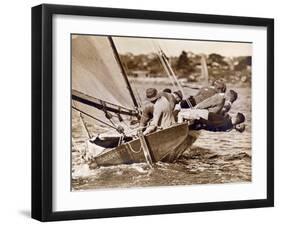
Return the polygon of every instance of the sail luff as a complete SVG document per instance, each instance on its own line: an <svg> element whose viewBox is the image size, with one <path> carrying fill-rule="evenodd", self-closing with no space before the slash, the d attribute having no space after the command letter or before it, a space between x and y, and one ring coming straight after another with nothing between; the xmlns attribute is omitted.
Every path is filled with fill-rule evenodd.
<svg viewBox="0 0 281 226"><path fill-rule="evenodd" d="M109 41L111 45L116 59L118 63L122 74L127 85L127 87L129 91L133 102L136 108L139 108L138 103L134 95L132 88L128 79L127 74L122 64L120 57L113 40L111 36L108 36Z"/></svg>

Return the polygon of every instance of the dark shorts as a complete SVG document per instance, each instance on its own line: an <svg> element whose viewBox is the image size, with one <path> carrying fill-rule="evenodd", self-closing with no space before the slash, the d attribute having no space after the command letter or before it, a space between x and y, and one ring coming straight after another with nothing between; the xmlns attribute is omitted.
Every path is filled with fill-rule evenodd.
<svg viewBox="0 0 281 226"><path fill-rule="evenodd" d="M188 104L187 100L182 100L180 104L181 108L190 108L189 104ZM188 99L189 103L193 106L192 107L196 106L196 102L194 98L192 97L194 96L190 96Z"/></svg>

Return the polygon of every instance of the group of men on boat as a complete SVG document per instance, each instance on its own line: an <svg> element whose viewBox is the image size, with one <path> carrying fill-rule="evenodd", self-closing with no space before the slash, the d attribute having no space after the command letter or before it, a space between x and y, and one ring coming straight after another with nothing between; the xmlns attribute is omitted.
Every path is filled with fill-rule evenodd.
<svg viewBox="0 0 281 226"><path fill-rule="evenodd" d="M146 96L147 102L143 105L138 130L142 130L144 135L160 130L166 129L172 126L186 121L191 130L202 130L202 129L215 132L226 132L234 129L242 133L245 129L245 115L239 112L232 117L229 113L233 103L237 100L238 94L233 90L227 90L225 83L221 80L216 80L209 86L201 88L195 95L184 98L183 94L180 90L172 91L171 89L167 88L161 91L154 88L148 88L146 91ZM114 137L102 137L98 136L90 138L89 142L95 145L93 157L100 153L106 148L113 148L119 146L120 141L127 142L132 140L134 136L128 136L126 135Z"/></svg>
<svg viewBox="0 0 281 226"><path fill-rule="evenodd" d="M143 107L140 122L140 127L143 128L143 134L145 135L155 131L158 129L164 129L169 127L176 123L181 123L187 120L190 124L190 128L194 130L200 130L202 129L215 132L222 131L229 131L233 129L242 133L245 129L245 116L239 112L234 116L230 116L229 112L233 103L237 100L238 94L233 90L229 90L227 91L225 83L221 80L215 80L210 86L201 88L196 95L185 98L183 97L183 93L179 90L173 92L167 88L159 92L154 88L148 88L146 91L146 97L148 101Z"/></svg>

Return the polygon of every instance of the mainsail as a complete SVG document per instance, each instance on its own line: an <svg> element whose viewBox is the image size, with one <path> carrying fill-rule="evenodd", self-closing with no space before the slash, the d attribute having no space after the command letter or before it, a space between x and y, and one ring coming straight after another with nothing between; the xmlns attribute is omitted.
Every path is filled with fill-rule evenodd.
<svg viewBox="0 0 281 226"><path fill-rule="evenodd" d="M116 56L112 48L112 44L108 38L100 36L72 35L72 104L74 108L79 110L100 120L108 122L108 112L112 112L112 116L120 120L120 115L125 113L125 115L136 115L136 108L132 94L129 89L129 85L122 74L120 67L117 61Z"/></svg>

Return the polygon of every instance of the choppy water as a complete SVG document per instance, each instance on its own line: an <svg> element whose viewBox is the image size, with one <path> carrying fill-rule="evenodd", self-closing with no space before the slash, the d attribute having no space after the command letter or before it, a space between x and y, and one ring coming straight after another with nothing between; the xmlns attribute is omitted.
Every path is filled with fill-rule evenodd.
<svg viewBox="0 0 281 226"><path fill-rule="evenodd" d="M251 181L251 91L249 87L239 88L229 86L239 93L238 99L234 104L230 113L235 114L238 110L246 115L246 129L244 133L240 133L235 131L227 132L214 132L202 131L199 138L190 149L186 151L182 157L175 163L156 163L152 169L149 169L145 163L128 165L122 165L111 167L102 167L95 169L89 169L88 164L81 157L81 153L85 150L87 135L83 129L77 113L73 112L72 127L73 137L72 160L72 190L82 190L99 188L130 187L158 186L177 185L205 184L243 182L247 182ZM188 89L186 91L190 93L197 91ZM157 85L159 89L163 89L163 85ZM95 128L89 128L94 132Z"/></svg>

